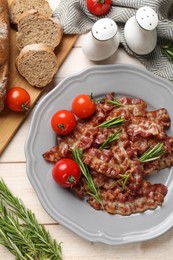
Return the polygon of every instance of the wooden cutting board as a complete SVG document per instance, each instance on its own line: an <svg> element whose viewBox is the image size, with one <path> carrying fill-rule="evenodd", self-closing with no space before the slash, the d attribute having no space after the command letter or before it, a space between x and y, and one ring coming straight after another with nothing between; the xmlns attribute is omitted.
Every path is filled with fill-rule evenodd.
<svg viewBox="0 0 173 260"><path fill-rule="evenodd" d="M5 108L0 114L0 155L1 155L15 134L24 121L30 111L26 112L28 113L23 112L21 113L13 112ZM30 86L26 81L21 75L20 76L17 70L16 71L15 62L16 58L19 53L19 52L16 46L16 32L12 29L11 28L10 51L10 72L9 87L20 86L24 88L30 93L31 99L31 110L38 99L39 99L46 87L42 89ZM77 35L64 35L62 40L59 46L56 48L55 53L56 54L59 66L60 67L72 48L77 38Z"/></svg>

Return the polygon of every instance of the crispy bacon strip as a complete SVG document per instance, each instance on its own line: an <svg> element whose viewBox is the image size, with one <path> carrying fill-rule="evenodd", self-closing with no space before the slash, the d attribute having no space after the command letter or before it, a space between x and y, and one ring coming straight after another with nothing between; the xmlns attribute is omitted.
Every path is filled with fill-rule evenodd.
<svg viewBox="0 0 173 260"><path fill-rule="evenodd" d="M130 136L134 137L138 135L147 138L145 137L153 136L157 136L157 138L162 139L166 137L166 135L164 131L164 127L156 118L155 120L146 118L147 117L132 117L129 124L127 128L127 134Z"/></svg>
<svg viewBox="0 0 173 260"><path fill-rule="evenodd" d="M84 163L88 165L91 169L95 169L100 173L112 178L118 178L123 174L134 175L134 173L139 175L142 176L141 174L140 164L138 158L137 158L131 142L126 140L127 141L119 141L109 149L100 150L95 148L91 148L85 151L83 155L83 159ZM142 177L137 176L139 177L137 179L140 184L140 182Z"/></svg>
<svg viewBox="0 0 173 260"><path fill-rule="evenodd" d="M135 195L132 190L131 192L127 186L125 190L122 190L122 187L113 179L97 173L91 173L95 175L93 177L95 184L99 187L100 193L102 200L102 205L97 202L93 197L89 196L87 200L90 205L97 210L106 210L108 213L113 214L128 215L136 213L141 213L149 209L152 210L156 208L157 206L161 206L167 193L167 188L162 184L151 184L147 181L143 179L141 187ZM82 179L81 182L73 187L73 191L81 198L84 198L87 194L87 188L84 179Z"/></svg>
<svg viewBox="0 0 173 260"><path fill-rule="evenodd" d="M165 128L171 127L170 126L170 118L168 113L166 109L164 108L160 108L160 109L153 111L146 112L145 116L149 119L151 120L155 120L153 121L157 120L159 123L160 124Z"/></svg>
<svg viewBox="0 0 173 260"><path fill-rule="evenodd" d="M167 188L164 185L160 184L151 184L147 181L143 181L143 186L141 189L141 194L138 195L140 196L132 196L125 193L126 194L121 193L118 187L117 190L113 190L101 191L101 195L102 199L103 207L108 213L113 214L128 215L136 213L141 213L149 209L152 210L156 208L158 206L162 205L165 196L167 192ZM97 209L102 209L101 206L98 208L98 204L93 197L89 197L88 201L93 208Z"/></svg>

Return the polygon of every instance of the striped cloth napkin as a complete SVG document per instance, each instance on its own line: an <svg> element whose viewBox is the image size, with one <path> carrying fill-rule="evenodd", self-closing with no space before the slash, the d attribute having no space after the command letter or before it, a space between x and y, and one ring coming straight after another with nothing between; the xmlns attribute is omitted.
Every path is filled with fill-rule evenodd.
<svg viewBox="0 0 173 260"><path fill-rule="evenodd" d="M91 30L92 26L97 20L101 18L106 17L113 19L117 24L119 29L120 35L120 41L121 43L129 54L134 56L139 59L144 66L149 70L154 73L173 82L173 62L169 61L165 54L164 55L161 49L161 46L169 45L173 45L173 0L113 0L111 10L107 15L99 17L91 14L87 9L85 0L61 0L60 3L53 13L53 17L55 17L59 19L64 28L64 34L83 34ZM138 8L143 6L148 6L155 10L158 15L159 21L157 28L157 33L158 37L157 41L157 45L153 52L147 55L138 55L132 52L128 47L125 40L124 35L124 26L126 22L130 17L134 16Z"/></svg>

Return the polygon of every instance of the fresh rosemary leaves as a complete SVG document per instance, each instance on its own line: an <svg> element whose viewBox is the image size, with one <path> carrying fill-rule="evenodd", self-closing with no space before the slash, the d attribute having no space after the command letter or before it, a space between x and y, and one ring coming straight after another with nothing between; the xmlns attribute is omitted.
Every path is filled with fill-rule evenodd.
<svg viewBox="0 0 173 260"><path fill-rule="evenodd" d="M165 149L163 149L163 143L159 143L157 144L152 148L149 149L144 153L140 156L139 160L141 163L148 162L155 160L160 158L161 155L165 153Z"/></svg>
<svg viewBox="0 0 173 260"><path fill-rule="evenodd" d="M120 103L119 100L112 96L112 99L108 100L110 99L101 98L94 101L97 102L105 102L112 105L116 107L121 106L122 106L124 105Z"/></svg>
<svg viewBox="0 0 173 260"><path fill-rule="evenodd" d="M161 49L162 51L167 57L170 61L173 61L173 46L167 45L163 46L161 46Z"/></svg>
<svg viewBox="0 0 173 260"><path fill-rule="evenodd" d="M124 123L125 121L123 118L119 117L113 117L115 118L111 118L111 119L104 122L98 125L97 127L104 128L112 128L120 125Z"/></svg>
<svg viewBox="0 0 173 260"><path fill-rule="evenodd" d="M114 142L114 141L119 139L121 131L121 129L120 129L111 135L109 135L107 139L103 142L99 148L100 149L106 149L110 148L111 143Z"/></svg>
<svg viewBox="0 0 173 260"><path fill-rule="evenodd" d="M73 151L72 150L73 158L78 164L80 168L83 175L84 175L86 184L89 190L88 194L95 198L101 205L102 203L99 192L95 185L92 177L86 164L83 163L82 158L82 154L81 150L76 147L75 147Z"/></svg>
<svg viewBox="0 0 173 260"><path fill-rule="evenodd" d="M119 179L115 182L122 186L122 192L124 190L128 180L129 176L129 174L119 174L120 179Z"/></svg>
<svg viewBox="0 0 173 260"><path fill-rule="evenodd" d="M25 207L21 200L14 196L8 188L2 179L0 181L0 244L4 245L13 254L14 254L17 260L43 260L48 259L57 260L61 260L62 256L61 245L51 238L49 232L45 229L43 225L39 225L36 219L34 214L30 210Z"/></svg>
<svg viewBox="0 0 173 260"><path fill-rule="evenodd" d="M116 107L119 106L124 106L117 100L119 99L117 99L113 97L112 96L112 100L106 100L107 103L111 104Z"/></svg>

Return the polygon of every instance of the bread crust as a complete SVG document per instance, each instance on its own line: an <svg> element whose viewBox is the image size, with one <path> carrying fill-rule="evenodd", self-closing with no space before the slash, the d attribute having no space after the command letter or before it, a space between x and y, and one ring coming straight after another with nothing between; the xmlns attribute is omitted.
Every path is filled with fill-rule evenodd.
<svg viewBox="0 0 173 260"><path fill-rule="evenodd" d="M10 44L9 41L9 36L10 30L8 4L7 0L0 0L0 111L2 111L4 107L5 97L8 84L9 66L9 48Z"/></svg>

